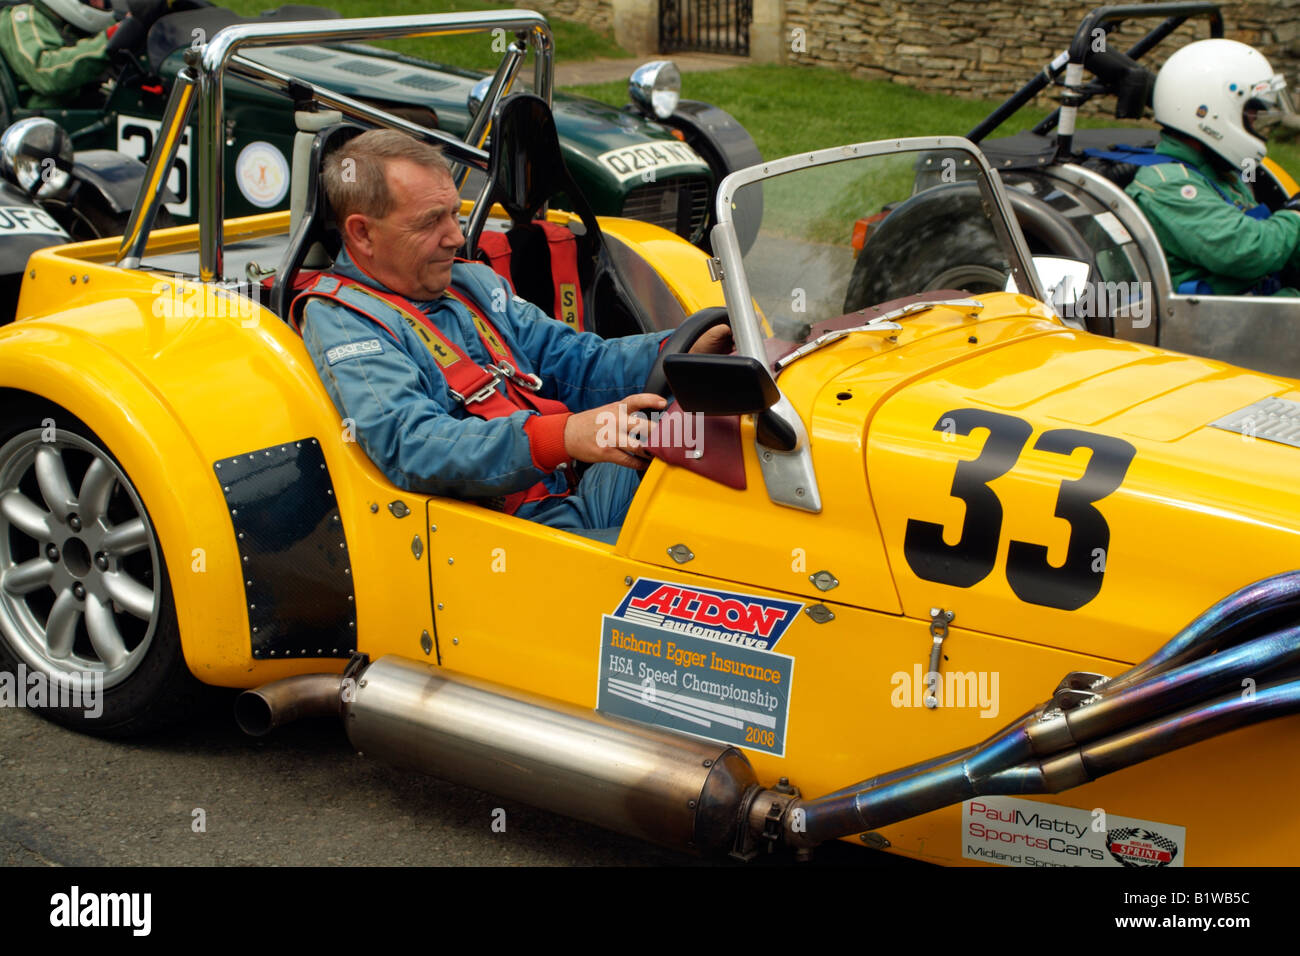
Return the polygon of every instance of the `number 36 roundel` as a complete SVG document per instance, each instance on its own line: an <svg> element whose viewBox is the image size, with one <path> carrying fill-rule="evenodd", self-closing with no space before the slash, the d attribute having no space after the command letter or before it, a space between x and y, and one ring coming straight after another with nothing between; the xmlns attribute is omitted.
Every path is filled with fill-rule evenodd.
<svg viewBox="0 0 1300 956"><path fill-rule="evenodd" d="M1109 547L1110 527L1095 504L1119 488L1137 449L1117 438L1071 429L1050 429L1039 435L1033 449L1068 456L1079 447L1093 451L1082 477L1061 482L1054 515L1069 522L1071 530L1065 563L1058 568L1048 563L1047 545L1016 540L1009 541L1006 572L1009 586L1023 602L1074 611L1093 599L1100 591L1104 575L1104 557ZM1002 502L988 484L1012 470L1032 433L1030 424L1017 417L968 407L943 414L933 429L967 436L980 427L989 433L978 458L958 462L950 494L965 503L965 518L958 543L947 545L942 524L912 518L907 522L904 555L914 574L923 579L962 588L977 584L992 572L999 549L1003 516Z"/></svg>

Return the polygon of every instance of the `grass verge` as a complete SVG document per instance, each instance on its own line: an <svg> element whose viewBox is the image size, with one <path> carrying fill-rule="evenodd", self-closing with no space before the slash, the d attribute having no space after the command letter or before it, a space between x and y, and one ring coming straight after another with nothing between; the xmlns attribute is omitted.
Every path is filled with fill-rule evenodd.
<svg viewBox="0 0 1300 956"><path fill-rule="evenodd" d="M999 101L961 99L943 94L921 91L886 81L858 79L833 69L762 65L712 72L690 73L683 75L683 97L711 102L727 110L750 132L764 157L771 158L852 142L907 136L965 134L995 107ZM1022 109L999 128L995 135L1005 136L1031 127L1051 112L1048 97L1041 94L1034 107ZM626 102L626 82L570 87L566 92L583 94L619 107ZM1270 156L1295 174L1300 172L1300 147L1293 141L1270 144ZM1117 121L1103 117L1082 117L1081 127L1112 127Z"/></svg>
<svg viewBox="0 0 1300 956"><path fill-rule="evenodd" d="M495 70L504 49L502 37L494 38L490 33L433 39L407 39L381 42L376 45L443 64L484 71ZM527 8L527 4L484 0L333 0L315 0L321 5L330 7L349 17L409 15L427 13L490 11L514 8ZM608 35L594 30L582 23L548 18L554 35L556 52L567 62L630 55ZM254 16L271 6L268 0L219 0L220 4L244 16Z"/></svg>

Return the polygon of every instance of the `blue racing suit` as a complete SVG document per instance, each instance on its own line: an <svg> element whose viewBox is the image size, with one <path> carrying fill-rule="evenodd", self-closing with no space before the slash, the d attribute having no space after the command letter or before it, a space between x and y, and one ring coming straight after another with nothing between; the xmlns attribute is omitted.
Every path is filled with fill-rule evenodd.
<svg viewBox="0 0 1300 956"><path fill-rule="evenodd" d="M341 416L355 423L355 436L368 456L396 485L412 491L468 499L494 499L543 483L558 496L568 488L562 439L566 414L542 415L527 409L487 421L471 415L454 396L432 353L391 305L344 285L335 294L357 309L318 296L308 297L302 310L302 336L321 379ZM451 286L478 305L504 340L520 372L537 374L543 380L539 395L560 401L572 412L585 411L639 392L668 332L629 336L608 341L550 318L534 305L514 296L509 284L485 265L456 262L451 273ZM591 466L571 496L527 502L515 514L565 529L614 527L621 524L640 477L636 471L609 462ZM484 368L493 361L463 304L446 294L432 301L412 301L453 344ZM358 268L344 250L332 272L386 293L392 292ZM358 310L363 310L384 323L384 328Z"/></svg>

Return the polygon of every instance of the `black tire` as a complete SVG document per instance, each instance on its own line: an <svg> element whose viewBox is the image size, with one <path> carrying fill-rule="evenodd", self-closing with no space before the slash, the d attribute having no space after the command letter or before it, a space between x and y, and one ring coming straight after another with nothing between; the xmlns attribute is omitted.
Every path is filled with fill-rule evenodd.
<svg viewBox="0 0 1300 956"><path fill-rule="evenodd" d="M130 210L115 212L103 198L91 190L84 190L70 203L51 204L49 210L69 234L70 241L76 242L123 235L129 222ZM153 225L154 230L177 225L166 208L160 207L157 211Z"/></svg>
<svg viewBox="0 0 1300 956"><path fill-rule="evenodd" d="M687 144L704 158L714 176L714 190L709 199L709 210L703 235L697 245L712 255L710 232L716 221L717 187L728 174L762 162L762 157L755 142L739 121L719 107L693 100L681 100L672 116L656 121L679 131ZM763 205L761 184L751 184L742 190L733 209L733 221L738 243L742 253L747 253L757 238L762 219Z"/></svg>
<svg viewBox="0 0 1300 956"><path fill-rule="evenodd" d="M974 183L954 183L931 188L902 202L878 225L855 261L843 306L846 313L905 296L943 289L952 289L975 293L1003 290L1010 268L998 240L980 210L981 198Z"/></svg>
<svg viewBox="0 0 1300 956"><path fill-rule="evenodd" d="M4 403L4 425L0 427L0 671L42 673L47 691L60 685L71 691L34 709L53 722L99 737L123 737L160 729L187 717L213 698L214 692L195 679L185 663L166 564L148 513L121 465L94 432L59 406L28 396ZM52 506L61 479L71 496ZM91 692L80 697L71 696L74 679ZM39 584L40 562L49 563L48 581Z"/></svg>

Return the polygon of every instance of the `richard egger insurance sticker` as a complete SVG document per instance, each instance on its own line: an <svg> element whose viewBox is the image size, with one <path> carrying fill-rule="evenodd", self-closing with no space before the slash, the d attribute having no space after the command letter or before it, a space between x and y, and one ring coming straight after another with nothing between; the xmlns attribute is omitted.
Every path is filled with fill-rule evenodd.
<svg viewBox="0 0 1300 956"><path fill-rule="evenodd" d="M605 615L602 621L601 656L597 707L602 712L733 745L784 755L793 657L705 638Z"/></svg>
<svg viewBox="0 0 1300 956"><path fill-rule="evenodd" d="M1010 866L1065 866L1180 867L1184 865L1186 835L1184 827L1108 814L1101 809L1087 810L1010 797L996 796L970 799L962 804L962 857Z"/></svg>

